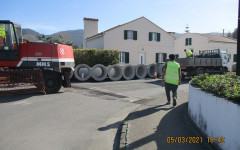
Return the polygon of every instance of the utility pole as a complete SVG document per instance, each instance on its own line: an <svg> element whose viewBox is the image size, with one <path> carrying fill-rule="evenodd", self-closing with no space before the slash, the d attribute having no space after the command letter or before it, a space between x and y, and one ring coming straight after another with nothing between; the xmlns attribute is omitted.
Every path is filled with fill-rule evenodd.
<svg viewBox="0 0 240 150"><path fill-rule="evenodd" d="M240 0L239 0L238 15L238 28L237 32L238 30L237 35L237 58L236 69L236 73L239 77L240 75Z"/></svg>
<svg viewBox="0 0 240 150"><path fill-rule="evenodd" d="M224 35L224 28L223 30L223 37Z"/></svg>

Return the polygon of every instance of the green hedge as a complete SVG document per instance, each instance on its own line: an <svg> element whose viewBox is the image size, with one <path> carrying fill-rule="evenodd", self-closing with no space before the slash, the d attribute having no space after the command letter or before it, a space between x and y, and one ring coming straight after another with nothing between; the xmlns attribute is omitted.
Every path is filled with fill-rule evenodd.
<svg viewBox="0 0 240 150"><path fill-rule="evenodd" d="M97 64L102 64L106 66L114 64L118 64L119 62L119 52L118 50L100 49L102 50L92 49L74 49L74 55L75 63L76 65L81 64L86 64L92 67Z"/></svg>
<svg viewBox="0 0 240 150"><path fill-rule="evenodd" d="M206 91L225 98L239 102L240 102L240 76L237 76L236 73L227 73L223 75L215 75L201 74L197 76L194 77L192 81L192 84L196 85L202 89Z"/></svg>

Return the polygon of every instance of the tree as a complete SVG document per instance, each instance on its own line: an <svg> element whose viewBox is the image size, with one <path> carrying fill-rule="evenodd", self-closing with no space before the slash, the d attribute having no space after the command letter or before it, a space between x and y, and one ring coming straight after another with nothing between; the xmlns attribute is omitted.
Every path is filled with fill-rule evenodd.
<svg viewBox="0 0 240 150"><path fill-rule="evenodd" d="M228 32L227 37L230 37L231 39L232 35L231 32Z"/></svg>
<svg viewBox="0 0 240 150"><path fill-rule="evenodd" d="M237 39L237 29L238 31L237 27L232 34L232 38Z"/></svg>
<svg viewBox="0 0 240 150"><path fill-rule="evenodd" d="M23 35L23 39L24 39L30 42L37 42L37 38L33 35L29 35L31 34L27 35Z"/></svg>
<svg viewBox="0 0 240 150"><path fill-rule="evenodd" d="M54 38L50 36L46 38L44 35L40 35L39 37L38 35L38 40L40 40L44 42L54 44L54 43L59 44L63 44L71 46L75 49L78 49L79 47L71 41L72 42L65 40L63 35L58 35L58 38Z"/></svg>
<svg viewBox="0 0 240 150"><path fill-rule="evenodd" d="M46 42L46 37L43 35L38 35L38 40L40 40L44 42Z"/></svg>

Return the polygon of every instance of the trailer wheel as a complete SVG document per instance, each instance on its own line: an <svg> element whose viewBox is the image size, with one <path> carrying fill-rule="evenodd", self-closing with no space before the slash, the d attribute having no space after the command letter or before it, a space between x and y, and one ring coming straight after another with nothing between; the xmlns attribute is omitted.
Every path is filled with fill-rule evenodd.
<svg viewBox="0 0 240 150"><path fill-rule="evenodd" d="M205 73L203 68L198 68L195 73L195 75L204 74Z"/></svg>
<svg viewBox="0 0 240 150"><path fill-rule="evenodd" d="M62 78L60 74L56 72L50 71L44 71L43 74L44 81L45 85L45 89L46 93L56 93L61 89L62 83Z"/></svg>
<svg viewBox="0 0 240 150"><path fill-rule="evenodd" d="M181 79L184 80L186 76L184 75L183 74Z"/></svg>

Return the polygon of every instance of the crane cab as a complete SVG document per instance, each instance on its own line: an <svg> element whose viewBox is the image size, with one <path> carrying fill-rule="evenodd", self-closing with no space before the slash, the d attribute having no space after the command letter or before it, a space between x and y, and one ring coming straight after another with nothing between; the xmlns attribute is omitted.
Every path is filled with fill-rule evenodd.
<svg viewBox="0 0 240 150"><path fill-rule="evenodd" d="M4 20L0 21L0 61L17 61L19 58L19 52L20 48L19 47L19 43L22 43L22 32L21 27L20 25L7 20Z"/></svg>

